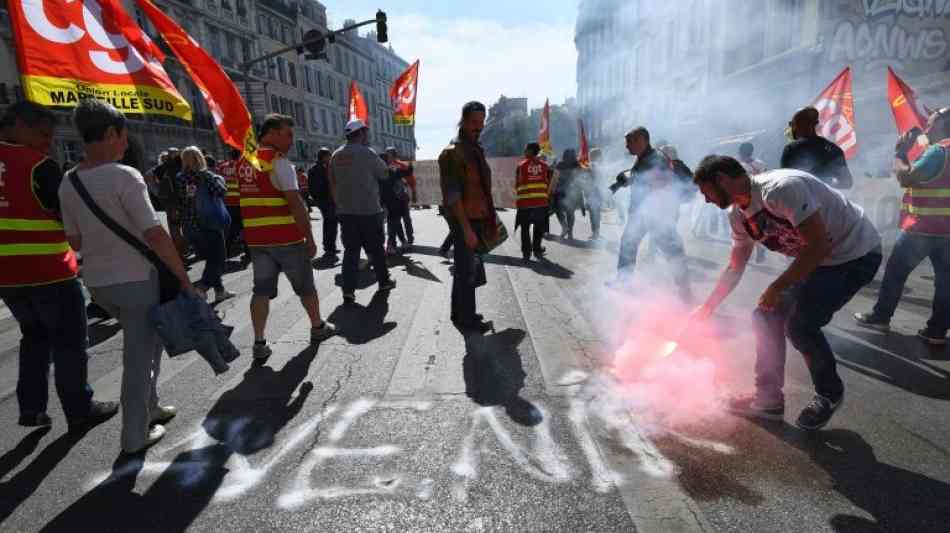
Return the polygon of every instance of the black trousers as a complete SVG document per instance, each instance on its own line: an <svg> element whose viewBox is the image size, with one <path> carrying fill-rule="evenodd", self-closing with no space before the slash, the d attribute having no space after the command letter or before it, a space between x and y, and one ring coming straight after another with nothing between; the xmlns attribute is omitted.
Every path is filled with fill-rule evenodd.
<svg viewBox="0 0 950 533"><path fill-rule="evenodd" d="M383 246L384 241L383 228L383 214L375 215L339 215L339 219L342 226L342 237L344 249L342 265L342 288L344 293L354 292L358 283L360 251L365 249L379 284L387 283L390 278Z"/></svg>
<svg viewBox="0 0 950 533"><path fill-rule="evenodd" d="M334 254L338 253L337 242L338 228L340 223L336 213L335 203L317 205L321 213L323 234L322 236L324 253Z"/></svg>
<svg viewBox="0 0 950 533"><path fill-rule="evenodd" d="M465 242L464 234L461 224L453 219L450 223L454 243L454 273L451 298L451 316L455 322L466 323L474 321L477 307L475 294L477 269L475 253ZM478 234L481 229L482 220L469 220L473 231Z"/></svg>
<svg viewBox="0 0 950 533"><path fill-rule="evenodd" d="M548 230L548 206L539 207L519 209L517 215L517 223L520 227L521 231L521 248L523 256L529 256L533 252L536 254L541 250L543 237Z"/></svg>

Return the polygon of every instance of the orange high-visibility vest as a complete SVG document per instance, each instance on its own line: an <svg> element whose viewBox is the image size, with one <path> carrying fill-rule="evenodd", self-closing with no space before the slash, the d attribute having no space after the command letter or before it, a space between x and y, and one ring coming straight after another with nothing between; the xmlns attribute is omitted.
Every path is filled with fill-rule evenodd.
<svg viewBox="0 0 950 533"><path fill-rule="evenodd" d="M549 202L550 171L546 163L536 158L523 159L517 168L516 189L516 207L520 209L548 206Z"/></svg>
<svg viewBox="0 0 950 533"><path fill-rule="evenodd" d="M238 207L240 204L240 186L237 177L237 171L238 161L230 160L224 160L217 166L217 171L225 180L227 189L224 200L226 206L233 207Z"/></svg>
<svg viewBox="0 0 950 533"><path fill-rule="evenodd" d="M900 225L901 229L910 233L936 235L950 235L950 138L937 143L945 149L945 159L942 173L937 177L927 182L920 183L905 189L900 217Z"/></svg>
<svg viewBox="0 0 950 533"><path fill-rule="evenodd" d="M33 170L48 159L45 154L24 146L0 143L0 287L23 287L49 284L75 278L78 271L76 256L68 244L62 224L56 214L43 208L33 191Z"/></svg>
<svg viewBox="0 0 950 533"><path fill-rule="evenodd" d="M284 194L273 186L270 177L270 172L258 171L245 159L239 163L237 172L240 185L240 204L244 228L244 238L248 246L281 246L295 244L305 241L305 236L297 226ZM267 165L284 156L271 148L261 148L258 152L258 159Z"/></svg>

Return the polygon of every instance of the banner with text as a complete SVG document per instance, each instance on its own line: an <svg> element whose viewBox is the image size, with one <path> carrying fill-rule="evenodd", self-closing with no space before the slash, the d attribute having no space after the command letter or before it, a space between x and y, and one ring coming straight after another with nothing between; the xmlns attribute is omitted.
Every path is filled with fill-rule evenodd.
<svg viewBox="0 0 950 533"><path fill-rule="evenodd" d="M27 99L44 105L73 107L83 98L97 98L108 102L124 113L163 115L191 121L191 108L171 81L161 64L162 54L123 9L118 0L86 0L79 2L64 0L8 0L9 9L23 90Z"/></svg>

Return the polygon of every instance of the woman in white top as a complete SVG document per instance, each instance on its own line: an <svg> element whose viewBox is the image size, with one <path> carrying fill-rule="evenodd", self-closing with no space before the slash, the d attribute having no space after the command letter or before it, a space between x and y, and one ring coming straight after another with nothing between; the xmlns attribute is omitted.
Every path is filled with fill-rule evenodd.
<svg viewBox="0 0 950 533"><path fill-rule="evenodd" d="M126 454L140 452L159 440L166 433L162 425L176 415L173 406L159 406L156 389L162 346L157 333L147 319L148 310L159 303L159 284L156 269L143 255L112 232L91 212L66 175L59 190L64 227L69 244L83 255L83 279L96 301L118 320L123 329L123 369L121 399L122 415L121 447ZM117 163L123 156L128 145L128 133L125 115L107 103L94 99L85 99L74 109L73 120L85 144L85 159L75 168L76 176L102 211L151 248L177 276L184 291L195 292L168 233L162 225L149 200L145 181L137 170Z"/></svg>

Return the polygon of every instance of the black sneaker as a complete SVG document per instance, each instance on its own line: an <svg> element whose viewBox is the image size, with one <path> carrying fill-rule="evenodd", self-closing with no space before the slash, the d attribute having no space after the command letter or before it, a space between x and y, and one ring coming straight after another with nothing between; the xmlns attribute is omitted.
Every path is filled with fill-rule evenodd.
<svg viewBox="0 0 950 533"><path fill-rule="evenodd" d="M784 404L780 403L772 404L765 402L760 402L756 396L739 396L727 399L725 403L725 409L731 413L739 416L769 420L782 420L784 417Z"/></svg>
<svg viewBox="0 0 950 533"><path fill-rule="evenodd" d="M917 336L921 339L932 345L944 345L947 343L946 332L940 333L928 327L918 331Z"/></svg>
<svg viewBox="0 0 950 533"><path fill-rule="evenodd" d="M91 401L88 414L83 417L79 417L67 419L69 432L77 432L87 430L107 420L113 416L118 412L119 406L118 402L107 402Z"/></svg>
<svg viewBox="0 0 950 533"><path fill-rule="evenodd" d="M52 419L44 412L39 413L34 413L24 414L20 416L18 421L19 425L26 427L46 427L52 425Z"/></svg>
<svg viewBox="0 0 950 533"><path fill-rule="evenodd" d="M355 303L356 299L355 292L353 291L345 291L347 292L343 292L343 301L346 303Z"/></svg>
<svg viewBox="0 0 950 533"><path fill-rule="evenodd" d="M541 259L545 257L546 255L546 248L542 247L533 251L536 258Z"/></svg>
<svg viewBox="0 0 950 533"><path fill-rule="evenodd" d="M378 290L381 291L389 291L395 289L396 283L394 279L389 279L389 280L379 283Z"/></svg>
<svg viewBox="0 0 950 533"><path fill-rule="evenodd" d="M858 325L880 331L890 331L889 321L877 316L872 312L868 313L855 313L853 316Z"/></svg>
<svg viewBox="0 0 950 533"><path fill-rule="evenodd" d="M311 344L317 344L335 335L336 331L335 327L328 322L324 321L320 327L311 327L310 340Z"/></svg>
<svg viewBox="0 0 950 533"><path fill-rule="evenodd" d="M839 408L843 402L843 397L837 400L836 402L821 395L816 394L813 399L805 409L800 414L795 425L801 429L811 431L820 429L828 423L835 412Z"/></svg>
<svg viewBox="0 0 950 533"><path fill-rule="evenodd" d="M525 262L529 262L531 259L531 254L529 253L526 254L522 254L524 263Z"/></svg>

